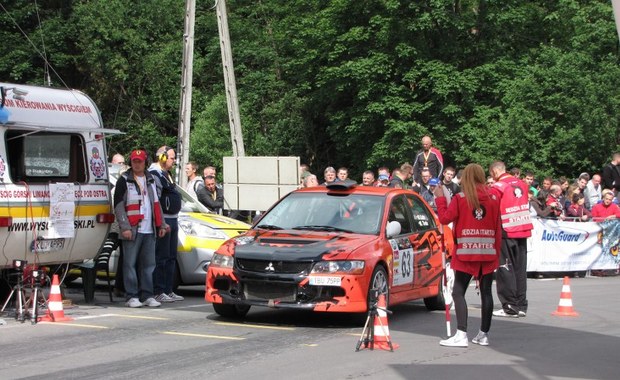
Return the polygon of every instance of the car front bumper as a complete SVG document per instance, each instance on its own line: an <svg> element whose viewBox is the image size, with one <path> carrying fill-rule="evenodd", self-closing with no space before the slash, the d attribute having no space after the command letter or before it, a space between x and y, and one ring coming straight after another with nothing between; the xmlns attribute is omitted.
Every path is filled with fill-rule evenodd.
<svg viewBox="0 0 620 380"><path fill-rule="evenodd" d="M235 272L233 269L209 267L207 274L205 300L212 303L247 305L279 308L300 309L330 312L367 312L367 297L368 279L363 275L340 275L340 286L310 285L310 275L280 275L276 274L260 275Z"/></svg>

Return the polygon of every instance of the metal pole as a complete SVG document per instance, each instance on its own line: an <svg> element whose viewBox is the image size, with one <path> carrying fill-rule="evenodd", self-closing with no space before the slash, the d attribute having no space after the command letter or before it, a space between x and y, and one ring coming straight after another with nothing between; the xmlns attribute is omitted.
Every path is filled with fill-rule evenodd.
<svg viewBox="0 0 620 380"><path fill-rule="evenodd" d="M612 0L613 11L615 18L616 28L620 39L620 0Z"/></svg>
<svg viewBox="0 0 620 380"><path fill-rule="evenodd" d="M219 35L220 39L223 68L228 110L233 156L237 156L241 157L245 156L243 137L242 133L236 86L228 24L225 0L217 0L216 9Z"/></svg>
<svg viewBox="0 0 620 380"><path fill-rule="evenodd" d="M184 165L189 162L190 139L190 132L192 101L193 58L194 42L195 8L195 0L186 0L185 18L183 59L182 66L181 93L179 115L177 157L177 183L183 188L187 183L187 178L184 174Z"/></svg>

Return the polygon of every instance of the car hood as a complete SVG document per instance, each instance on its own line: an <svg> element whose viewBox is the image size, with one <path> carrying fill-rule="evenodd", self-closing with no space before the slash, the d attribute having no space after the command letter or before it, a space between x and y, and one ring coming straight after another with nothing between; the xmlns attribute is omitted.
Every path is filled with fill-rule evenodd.
<svg viewBox="0 0 620 380"><path fill-rule="evenodd" d="M243 222L224 216L217 214L212 214L193 212L179 212L179 218L187 217L195 219L210 226L211 227L222 231L231 238L247 231L251 226Z"/></svg>
<svg viewBox="0 0 620 380"><path fill-rule="evenodd" d="M375 235L370 235L343 233L284 230L274 231L250 230L243 237L244 244L237 244L235 248L235 256L239 258L261 260L302 261L316 261L324 259L346 259L358 248L380 238Z"/></svg>

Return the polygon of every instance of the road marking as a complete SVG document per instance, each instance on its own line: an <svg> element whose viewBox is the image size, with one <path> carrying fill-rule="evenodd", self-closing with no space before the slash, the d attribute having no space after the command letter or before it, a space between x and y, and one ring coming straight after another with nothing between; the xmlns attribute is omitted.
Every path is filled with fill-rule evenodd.
<svg viewBox="0 0 620 380"><path fill-rule="evenodd" d="M102 329L107 329L110 327L105 326L93 325L79 324L73 323L53 322L38 322L41 324L50 324L68 326L83 327L87 328Z"/></svg>
<svg viewBox="0 0 620 380"><path fill-rule="evenodd" d="M258 325L241 323L223 322L215 322L214 324L226 326L248 327L249 328L268 329L281 330L294 331L295 329L296 328L288 327L273 326L265 325Z"/></svg>
<svg viewBox="0 0 620 380"><path fill-rule="evenodd" d="M232 340L245 340L245 338L228 336L221 336L204 334L186 333L175 332L167 331L163 331L162 334L171 335L186 336L190 337L209 338L215 339Z"/></svg>
<svg viewBox="0 0 620 380"><path fill-rule="evenodd" d="M201 304L199 305L191 305L183 306L171 307L167 307L163 309L159 309L162 310L178 310L196 308L203 308L209 306L209 304Z"/></svg>
<svg viewBox="0 0 620 380"><path fill-rule="evenodd" d="M136 315L116 314L106 314L105 316L117 317L126 318L142 319L151 320L162 320L166 321L171 319L170 318L156 317L146 316Z"/></svg>

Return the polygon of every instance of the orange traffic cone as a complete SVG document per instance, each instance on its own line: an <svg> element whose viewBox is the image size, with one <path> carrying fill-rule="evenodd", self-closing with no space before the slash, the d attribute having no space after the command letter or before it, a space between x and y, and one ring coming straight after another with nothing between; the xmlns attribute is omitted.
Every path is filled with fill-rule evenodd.
<svg viewBox="0 0 620 380"><path fill-rule="evenodd" d="M391 341L388 324L386 299L384 294L380 294L378 299L377 308L377 316L374 322L374 346L380 349L393 351L391 350L399 348L399 345Z"/></svg>
<svg viewBox="0 0 620 380"><path fill-rule="evenodd" d="M563 280L563 284L562 288L561 295L558 307L556 311L552 313L552 315L561 316L578 316L579 314L574 311L572 301L570 286L569 281L570 283L569 277L565 276Z"/></svg>
<svg viewBox="0 0 620 380"><path fill-rule="evenodd" d="M73 318L65 317L63 307L62 297L61 295L58 275L54 273L52 282L51 289L48 301L48 308L45 316L40 317L39 321L50 322L58 322L73 321Z"/></svg>

